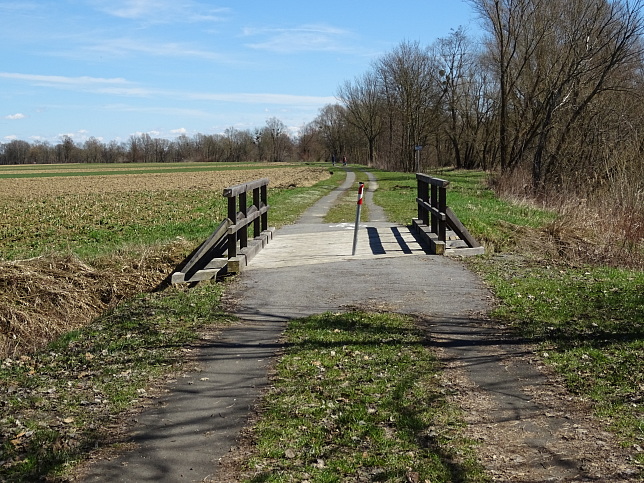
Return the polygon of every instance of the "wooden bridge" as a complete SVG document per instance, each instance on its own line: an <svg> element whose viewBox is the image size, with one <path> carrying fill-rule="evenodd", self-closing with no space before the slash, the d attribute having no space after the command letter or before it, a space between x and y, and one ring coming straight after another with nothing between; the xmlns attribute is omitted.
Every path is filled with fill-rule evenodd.
<svg viewBox="0 0 644 483"><path fill-rule="evenodd" d="M324 217L340 195L353 188L356 177L354 171L347 171L346 179L341 186L323 198L307 211L293 224L279 229L279 241L271 242L275 230L268 226L268 179L258 180L224 189L223 196L228 198L228 216L202 245L196 249L172 276L172 283L189 283L213 278L222 273L236 273L248 269L308 265L353 259L396 257L423 254L462 256L481 254L484 250L468 232L448 206L446 190L449 182L418 173L418 218L412 220L408 227L387 222L383 209L373 202L373 194L377 189L377 179L369 172L364 173L369 179L364 201L369 207L370 221L359 223L355 255L353 250L355 223L324 223Z"/></svg>

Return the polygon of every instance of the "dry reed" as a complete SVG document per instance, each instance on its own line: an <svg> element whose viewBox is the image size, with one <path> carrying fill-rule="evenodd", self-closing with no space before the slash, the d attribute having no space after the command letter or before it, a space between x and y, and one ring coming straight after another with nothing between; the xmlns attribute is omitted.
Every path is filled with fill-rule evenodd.
<svg viewBox="0 0 644 483"><path fill-rule="evenodd" d="M0 358L15 357L32 352L42 347L61 334L81 327L125 298L153 289L161 283L174 266L182 260L192 247L184 241L178 240L170 245L131 250L92 262L91 266L73 256L52 254L30 259L0 263Z"/></svg>

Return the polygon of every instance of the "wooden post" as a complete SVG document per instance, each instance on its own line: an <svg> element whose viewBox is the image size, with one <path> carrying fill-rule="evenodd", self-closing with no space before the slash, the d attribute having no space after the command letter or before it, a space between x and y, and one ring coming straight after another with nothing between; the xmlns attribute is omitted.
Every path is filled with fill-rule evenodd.
<svg viewBox="0 0 644 483"><path fill-rule="evenodd" d="M438 209L441 214L445 214L447 206L446 197L446 188L441 186L438 190ZM438 223L439 229L438 233L438 237L440 241L446 241L446 230L447 222L445 218L439 219Z"/></svg>
<svg viewBox="0 0 644 483"><path fill-rule="evenodd" d="M248 226L245 221L244 223L239 231L239 236L238 236L241 249L248 247ZM239 209L245 219L248 213L247 198L247 191L244 191L239 194Z"/></svg>
<svg viewBox="0 0 644 483"><path fill-rule="evenodd" d="M228 197L228 218L231 222L231 225L235 225L237 218L237 199L235 195ZM228 258L237 257L237 231L232 233L228 234Z"/></svg>
<svg viewBox="0 0 644 483"><path fill-rule="evenodd" d="M263 184L260 188L260 195L262 207L267 206L268 204L267 188L267 184ZM268 212L264 212L261 217L261 232L268 230Z"/></svg>
<svg viewBox="0 0 644 483"><path fill-rule="evenodd" d="M431 199L430 203L432 207L437 208L438 206L438 186L431 184ZM439 220L437 216L432 212L431 215L431 232L438 234L439 225L438 227Z"/></svg>
<svg viewBox="0 0 644 483"><path fill-rule="evenodd" d="M258 187L253 190L253 205L259 210L261 206L260 192L260 188ZM261 217L257 218L253 221L253 237L258 237L261 233Z"/></svg>
<svg viewBox="0 0 644 483"><path fill-rule="evenodd" d="M424 202L429 202L429 184L423 179L418 178L418 197ZM422 221L425 225L429 226L430 222L429 212L423 208L419 204L418 209L418 219Z"/></svg>

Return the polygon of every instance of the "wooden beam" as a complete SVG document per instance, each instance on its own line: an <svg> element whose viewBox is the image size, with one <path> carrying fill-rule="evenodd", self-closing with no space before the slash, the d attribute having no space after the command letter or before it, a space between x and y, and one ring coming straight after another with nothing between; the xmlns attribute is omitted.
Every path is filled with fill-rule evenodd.
<svg viewBox="0 0 644 483"><path fill-rule="evenodd" d="M446 214L439 211L439 209L434 207L429 203L424 201L420 198L416 199L418 205L423 208L423 209L429 213L432 213L438 219L442 221L446 221L447 219Z"/></svg>
<svg viewBox="0 0 644 483"><path fill-rule="evenodd" d="M431 185L440 187L444 187L448 186L450 182L449 181L437 178L431 177L427 175L421 173L417 173L416 176L417 180L420 180Z"/></svg>
<svg viewBox="0 0 644 483"><path fill-rule="evenodd" d="M447 216L447 223L454 232L463 240L467 243L470 248L477 248L481 246L474 238L460 221L456 215L451 209L452 208L446 207L445 213Z"/></svg>
<svg viewBox="0 0 644 483"><path fill-rule="evenodd" d="M270 179L266 178L262 178L251 182L241 184L226 188L223 191L223 196L228 198L236 196L242 193L250 191L256 188L259 188L263 186L268 185Z"/></svg>

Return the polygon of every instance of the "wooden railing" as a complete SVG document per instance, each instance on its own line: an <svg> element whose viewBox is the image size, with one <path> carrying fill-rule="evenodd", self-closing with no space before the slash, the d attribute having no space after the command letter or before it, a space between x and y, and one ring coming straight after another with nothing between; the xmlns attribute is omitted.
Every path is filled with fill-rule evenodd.
<svg viewBox="0 0 644 483"><path fill-rule="evenodd" d="M418 218L412 221L412 227L429 243L432 254L446 254L448 249L453 254L475 254L484 253L484 249L467 230L447 204L447 188L449 181L417 173L417 192Z"/></svg>
<svg viewBox="0 0 644 483"><path fill-rule="evenodd" d="M228 219L231 223L227 231L228 272L240 272L254 256L272 237L272 233L268 229L268 214L269 206L267 200L267 187L269 183L269 178L264 178L224 189L223 196L228 198ZM248 228L251 223L253 224L253 243L249 244ZM252 204L248 204L248 191L252 191Z"/></svg>
<svg viewBox="0 0 644 483"><path fill-rule="evenodd" d="M223 221L219 225L206 241L201 244L178 268L172 275L172 283L188 283L211 279L222 273L240 273L260 249L265 246L272 237L273 230L268 228L268 216L269 206L267 200L267 187L270 179L264 178L223 189L223 196L228 198L227 218ZM249 228L252 224L252 239L249 235ZM252 197L248 196L252 191Z"/></svg>

